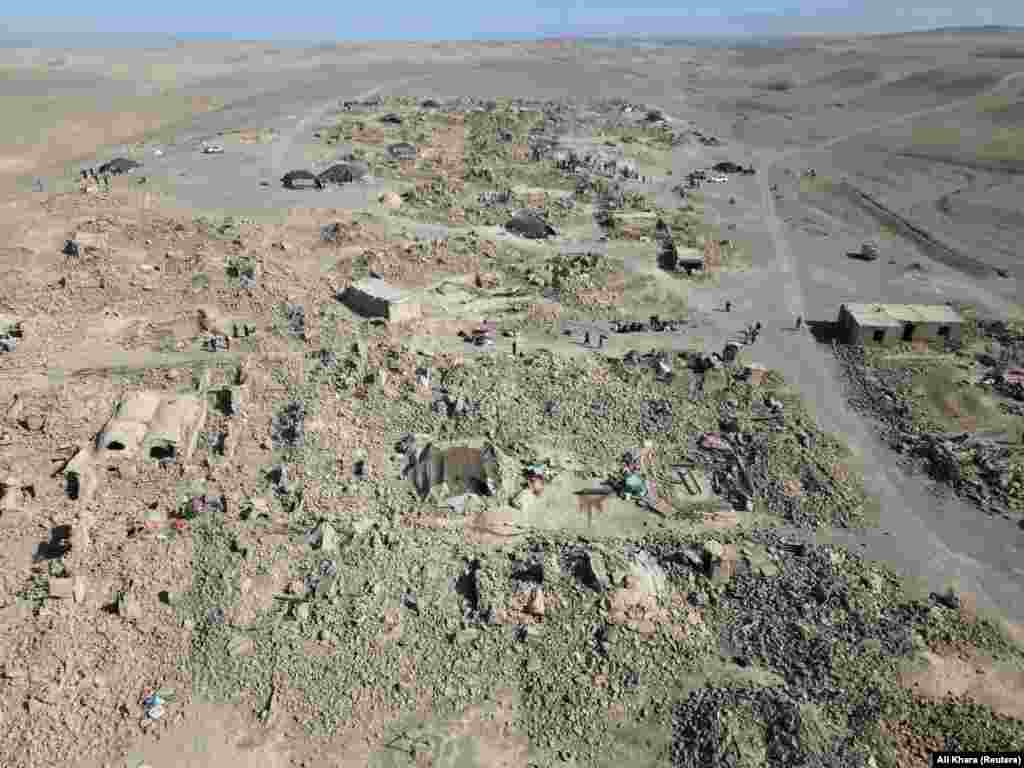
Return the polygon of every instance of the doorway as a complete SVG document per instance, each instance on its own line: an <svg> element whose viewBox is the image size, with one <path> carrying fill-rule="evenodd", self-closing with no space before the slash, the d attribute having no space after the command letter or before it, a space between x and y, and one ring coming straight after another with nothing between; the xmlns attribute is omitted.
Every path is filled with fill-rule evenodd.
<svg viewBox="0 0 1024 768"><path fill-rule="evenodd" d="M906 342L912 341L916 327L913 323L907 323L904 327L902 336L902 340Z"/></svg>

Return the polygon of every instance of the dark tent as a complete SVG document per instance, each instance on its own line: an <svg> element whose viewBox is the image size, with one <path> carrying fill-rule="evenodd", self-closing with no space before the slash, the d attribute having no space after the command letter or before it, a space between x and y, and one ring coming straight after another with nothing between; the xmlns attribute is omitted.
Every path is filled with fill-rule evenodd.
<svg viewBox="0 0 1024 768"><path fill-rule="evenodd" d="M422 109L439 109L441 106L440 102L433 99L426 99L420 105Z"/></svg>
<svg viewBox="0 0 1024 768"><path fill-rule="evenodd" d="M291 189L309 188L311 186L321 190L323 186L319 179L312 172L305 170L294 170L287 173L282 177L281 181L284 187Z"/></svg>
<svg viewBox="0 0 1024 768"><path fill-rule="evenodd" d="M368 174L368 169L364 164L356 162L342 163L334 165L320 173L318 177L321 183L326 184L335 184L337 185L354 182L364 179Z"/></svg>
<svg viewBox="0 0 1024 768"><path fill-rule="evenodd" d="M388 113L380 118L380 122L389 124L400 125L403 121L401 116L395 113Z"/></svg>
<svg viewBox="0 0 1024 768"><path fill-rule="evenodd" d="M400 160L415 159L418 153L415 146L407 142L401 142L389 145L387 148L388 155L393 159Z"/></svg>
<svg viewBox="0 0 1024 768"><path fill-rule="evenodd" d="M520 236L532 239L542 239L553 236L557 233L550 225L534 214L522 210L506 223L505 229Z"/></svg>
<svg viewBox="0 0 1024 768"><path fill-rule="evenodd" d="M660 268L670 271L676 270L678 266L678 252L672 238L658 240L657 249L657 263Z"/></svg>
<svg viewBox="0 0 1024 768"><path fill-rule="evenodd" d="M713 167L714 170L720 173L740 173L744 171L743 167L730 161L718 162Z"/></svg>
<svg viewBox="0 0 1024 768"><path fill-rule="evenodd" d="M99 174L110 174L117 175L130 172L136 168L141 167L141 163L127 158L120 157L112 160L102 165L97 169Z"/></svg>
<svg viewBox="0 0 1024 768"><path fill-rule="evenodd" d="M663 112L658 109L653 109L646 112L645 121L649 123L653 123L666 122L666 118Z"/></svg>

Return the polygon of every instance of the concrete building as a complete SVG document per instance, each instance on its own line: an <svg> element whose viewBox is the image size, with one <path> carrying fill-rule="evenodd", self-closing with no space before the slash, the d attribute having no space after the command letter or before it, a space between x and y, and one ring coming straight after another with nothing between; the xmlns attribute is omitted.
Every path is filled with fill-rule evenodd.
<svg viewBox="0 0 1024 768"><path fill-rule="evenodd" d="M960 340L962 333L963 319L955 310L945 305L890 304L851 304L841 304L838 319L839 338L846 343L868 345L891 345L903 342L939 340L943 339Z"/></svg>
<svg viewBox="0 0 1024 768"><path fill-rule="evenodd" d="M350 308L361 315L373 317L382 317L392 322L400 322L418 318L422 312L420 304L411 300L408 294L378 278L367 278L345 289L340 299Z"/></svg>

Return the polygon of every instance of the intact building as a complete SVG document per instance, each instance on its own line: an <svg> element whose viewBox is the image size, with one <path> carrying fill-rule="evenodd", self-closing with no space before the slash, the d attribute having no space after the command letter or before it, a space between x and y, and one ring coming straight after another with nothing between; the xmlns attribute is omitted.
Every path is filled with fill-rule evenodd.
<svg viewBox="0 0 1024 768"><path fill-rule="evenodd" d="M946 305L891 304L851 304L841 304L838 317L839 338L847 344L874 345L890 345L921 340L930 341L947 339L957 341L962 337L963 318L954 310Z"/></svg>

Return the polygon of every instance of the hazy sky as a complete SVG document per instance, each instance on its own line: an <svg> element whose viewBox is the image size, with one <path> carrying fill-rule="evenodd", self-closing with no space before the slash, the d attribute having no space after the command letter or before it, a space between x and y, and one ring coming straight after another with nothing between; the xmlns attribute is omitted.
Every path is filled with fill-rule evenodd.
<svg viewBox="0 0 1024 768"><path fill-rule="evenodd" d="M725 34L769 34L833 32L889 32L957 25L1024 25L1024 3L1019 0L982 0L981 6L959 0L946 7L905 4L900 0L825 1L793 6L757 5L757 0L721 0L718 4L701 0L688 4L666 0L642 0L635 6L619 0L520 0L493 4L484 0L373 0L369 2L341 2L337 0L221 0L215 2L191 0L157 3L134 0L48 0L45 17L0 16L0 38L33 39L46 46L45 37L65 39L72 35L88 46L88 38L129 35L136 44L151 45L164 36L291 40L530 37L564 34L669 34L680 35ZM85 19L81 14L86 6L92 14Z"/></svg>

